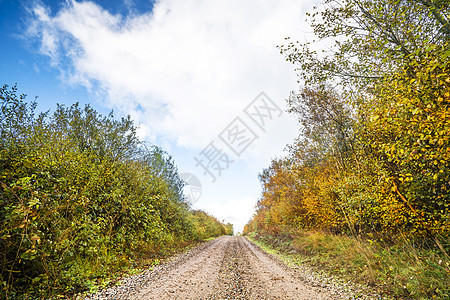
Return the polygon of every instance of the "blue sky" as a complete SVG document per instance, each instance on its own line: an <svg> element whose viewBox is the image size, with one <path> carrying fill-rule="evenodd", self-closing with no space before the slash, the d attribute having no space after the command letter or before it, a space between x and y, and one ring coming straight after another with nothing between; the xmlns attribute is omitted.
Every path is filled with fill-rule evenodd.
<svg viewBox="0 0 450 300"><path fill-rule="evenodd" d="M72 85L62 82L60 72L49 64L49 59L41 54L38 48L38 41L27 38L24 33L27 29L27 23L30 19L28 10L39 2L30 0L0 0L0 36L1 40L0 55L0 83L12 86L17 83L20 91L26 94L30 100L38 96L39 109L44 110L53 109L56 103L64 103L68 105L78 102L85 104L91 103L95 105L95 99L91 97L86 89L79 85ZM122 1L103 0L94 2L114 14L140 14L150 12L155 2L146 0ZM51 13L57 13L61 8L67 6L66 1L56 0L48 0L40 2L51 9ZM100 105L94 107L104 114L110 110Z"/></svg>
<svg viewBox="0 0 450 300"><path fill-rule="evenodd" d="M54 109L57 103L71 104L77 102L91 105L104 115L113 108L117 117L130 114L138 126L141 139L161 146L173 156L180 172L189 172L198 177L203 187L202 197L193 205L234 224L239 232L251 216L261 191L257 176L273 157L282 156L285 145L298 135L297 121L283 111L286 107L285 100L298 85L293 66L287 63L276 48L288 36L294 39L304 39L306 35L305 14L315 1L273 0L255 1L185 1L181 0L67 1L0 0L0 84L17 85L31 99L38 95L38 110ZM208 155L215 158L214 164L209 166L209 173L201 167Z"/></svg>
<svg viewBox="0 0 450 300"><path fill-rule="evenodd" d="M57 69L50 66L48 58L40 54L39 49L36 49L36 41L27 39L24 34L26 30L27 18L27 8L33 3L32 1L0 0L0 38L1 42L0 51L0 83L12 86L17 84L20 92L27 95L27 99L32 100L37 96L38 98L38 109L43 111L55 108L56 103L64 103L68 105L77 102L86 104L92 101L86 89L80 86L63 84L60 79L60 75ZM45 1L56 9L61 6L61 1ZM104 113L106 112L102 107L96 107Z"/></svg>

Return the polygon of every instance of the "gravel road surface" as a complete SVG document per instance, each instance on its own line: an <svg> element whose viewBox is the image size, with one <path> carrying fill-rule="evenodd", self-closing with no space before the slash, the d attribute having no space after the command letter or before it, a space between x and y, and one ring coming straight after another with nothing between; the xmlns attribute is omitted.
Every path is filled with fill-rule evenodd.
<svg viewBox="0 0 450 300"><path fill-rule="evenodd" d="M257 246L244 237L223 236L205 243L182 254L175 256L169 261L156 267L152 270L126 278L122 281L122 285L109 288L95 295L91 295L85 299L248 299L349 299L354 298L345 291L331 284L325 283L312 279L303 271L285 265L272 256L264 252Z"/></svg>

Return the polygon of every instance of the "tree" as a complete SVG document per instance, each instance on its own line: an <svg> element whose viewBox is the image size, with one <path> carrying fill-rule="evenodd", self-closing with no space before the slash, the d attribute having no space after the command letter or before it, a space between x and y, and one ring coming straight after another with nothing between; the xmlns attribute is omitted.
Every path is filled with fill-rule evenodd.
<svg viewBox="0 0 450 300"><path fill-rule="evenodd" d="M450 132L450 64L448 47L429 46L404 70L384 78L375 88L373 101L362 101L363 124L361 134L363 139L371 148L380 166L379 173L381 184L383 207L384 213L383 217L385 226L396 231L402 230L419 235L432 236L449 234L450 230L449 210L450 206L450 172L450 145L448 132Z"/></svg>
<svg viewBox="0 0 450 300"><path fill-rule="evenodd" d="M297 70L301 80L309 84L339 83L341 89L348 90L356 88L363 92L367 92L367 87L375 80L382 78L386 73L394 72L400 68L413 56L419 54L419 50L433 44L442 46L450 40L450 2L446 0L326 0L324 10L317 9L311 14L307 14L310 18L312 28L317 38L331 50L314 50L311 43L289 42L279 47L281 52L285 55L287 60L298 66Z"/></svg>
<svg viewBox="0 0 450 300"><path fill-rule="evenodd" d="M331 45L330 50L320 53L309 43L288 42L279 48L287 60L297 65L298 74L303 84L298 93L292 93L288 101L289 111L298 117L303 132L294 143L288 146L288 157L273 160L271 166L259 175L263 190L256 215L246 229L255 228L275 232L285 228L311 228L377 235L392 239L403 235L423 241L436 238L446 239L449 234L449 145L449 98L450 33L449 29L450 1L420 0L327 0L324 8L309 15L317 38Z"/></svg>

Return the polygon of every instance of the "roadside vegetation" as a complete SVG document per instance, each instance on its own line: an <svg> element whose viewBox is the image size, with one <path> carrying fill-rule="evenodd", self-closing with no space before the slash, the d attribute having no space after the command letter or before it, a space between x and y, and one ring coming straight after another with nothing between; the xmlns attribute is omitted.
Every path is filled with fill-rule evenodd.
<svg viewBox="0 0 450 300"><path fill-rule="evenodd" d="M130 118L116 119L112 113L107 116L99 115L90 105L82 108L77 104L67 107L58 105L54 112L36 114L36 103L27 101L25 95L19 95L17 88L4 85L0 90L0 270L0 299L34 299L55 297L59 295L68 296L108 282L110 278L130 268L135 268L167 256L184 247L207 238L233 233L232 224L224 225L212 216L200 211L192 211L183 194L184 183L180 178L173 159L159 147L147 145L137 138L135 126Z"/></svg>
<svg viewBox="0 0 450 300"><path fill-rule="evenodd" d="M403 0L341 1L327 0L322 7L316 8L308 17L318 41L304 44L286 39L286 44L279 47L286 59L296 65L301 87L288 98L288 111L298 118L301 134L287 149L287 155L275 159L259 176L263 191L257 206L257 212L244 229L244 234L252 233L260 237L289 236L296 251L309 256L311 261L342 274L353 275L354 279L367 282L398 298L411 299L450 298L450 235L450 31L450 1Z"/></svg>

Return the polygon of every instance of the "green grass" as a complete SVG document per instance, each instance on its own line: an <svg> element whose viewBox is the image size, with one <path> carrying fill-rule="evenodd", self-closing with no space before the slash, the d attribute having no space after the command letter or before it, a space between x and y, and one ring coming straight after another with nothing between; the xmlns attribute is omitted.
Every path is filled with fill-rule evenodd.
<svg viewBox="0 0 450 300"><path fill-rule="evenodd" d="M291 238L252 234L249 237L266 251L276 255L289 264L300 265L308 265L314 269L323 271L344 280L350 280L355 283L367 284L370 288L385 296L400 299L450 299L450 260L447 254L437 248L436 249L415 247L411 242L407 241L400 242L395 245L387 245L379 241L364 240L360 238L341 235L326 234L321 232L306 232Z"/></svg>

